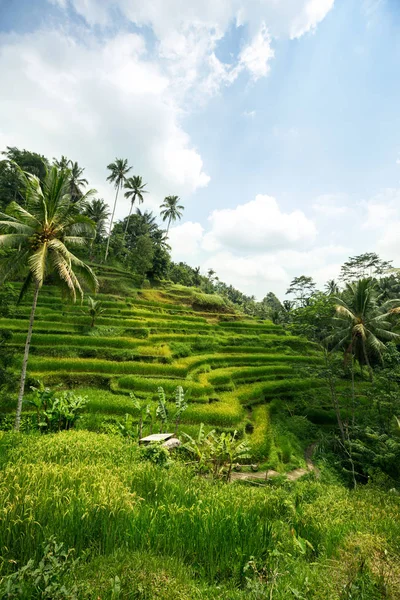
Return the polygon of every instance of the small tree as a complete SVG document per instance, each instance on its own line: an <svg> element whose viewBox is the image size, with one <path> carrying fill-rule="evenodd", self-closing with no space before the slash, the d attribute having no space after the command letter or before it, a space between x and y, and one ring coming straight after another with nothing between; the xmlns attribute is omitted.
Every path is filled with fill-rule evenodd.
<svg viewBox="0 0 400 600"><path fill-rule="evenodd" d="M316 285L312 278L307 276L302 275L302 276L294 278L285 294L294 294L294 300L298 306L302 307L306 306L309 300L314 293L316 288Z"/></svg>
<svg viewBox="0 0 400 600"><path fill-rule="evenodd" d="M251 456L250 447L247 440L238 440L236 431L232 434L224 432L218 435L214 429L205 435L204 424L201 423L197 438L193 438L188 434L184 433L187 440L183 447L198 461L200 471L209 471L214 479L222 479L228 482L230 481L233 464Z"/></svg>
<svg viewBox="0 0 400 600"><path fill-rule="evenodd" d="M91 327L92 329L95 325L95 321L100 315L105 313L107 311L106 310L103 306L101 301L97 301L93 299L93 298L89 296L88 299L88 313L91 318L90 328Z"/></svg>

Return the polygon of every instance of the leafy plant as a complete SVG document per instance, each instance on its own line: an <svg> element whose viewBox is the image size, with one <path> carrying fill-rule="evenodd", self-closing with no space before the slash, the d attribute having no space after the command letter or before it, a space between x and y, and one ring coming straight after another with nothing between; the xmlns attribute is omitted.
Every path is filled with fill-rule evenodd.
<svg viewBox="0 0 400 600"><path fill-rule="evenodd" d="M4 577L0 583L0 598L7 599L56 600L78 600L78 589L76 585L68 588L62 583L63 577L75 567L77 561L73 559L73 549L65 550L63 543L58 543L53 535L44 545L42 557L38 563L31 559L14 573Z"/></svg>
<svg viewBox="0 0 400 600"><path fill-rule="evenodd" d="M230 481L231 473L233 465L239 461L251 457L250 448L247 440L238 440L236 430L233 434L224 432L218 435L214 429L205 435L204 425L201 423L198 434L196 439L187 434L184 434L187 440L184 447L195 459L199 464L200 471L206 471L210 472L213 478Z"/></svg>
<svg viewBox="0 0 400 600"><path fill-rule="evenodd" d="M39 429L45 432L67 430L72 428L75 424L86 405L88 401L87 397L74 394L72 391L65 391L57 396L57 390L53 390L40 384L40 388L30 387L34 393L28 403L35 407L37 416L37 424Z"/></svg>
<svg viewBox="0 0 400 600"><path fill-rule="evenodd" d="M167 467L170 463L170 455L168 449L161 444L157 443L153 443L142 447L140 451L142 458L162 467Z"/></svg>
<svg viewBox="0 0 400 600"><path fill-rule="evenodd" d="M103 302L94 300L93 298L89 296L88 299L88 313L91 318L91 322L90 325L92 328L94 327L96 318L106 312L106 308L104 308L102 303Z"/></svg>

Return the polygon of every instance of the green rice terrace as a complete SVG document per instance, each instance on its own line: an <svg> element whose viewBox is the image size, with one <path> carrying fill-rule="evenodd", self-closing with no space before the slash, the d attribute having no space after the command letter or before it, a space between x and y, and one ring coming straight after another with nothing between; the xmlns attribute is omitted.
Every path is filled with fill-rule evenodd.
<svg viewBox="0 0 400 600"><path fill-rule="evenodd" d="M304 450L295 438L292 446L289 439L282 444L279 440L279 424L275 430L269 408L271 401L278 405L296 395L321 387L321 380L312 375L313 368L322 362L321 352L310 341L285 333L283 328L268 321L257 321L234 312L225 305L218 306L219 298L197 293L191 289L170 284L157 289L139 290L129 288L129 277L125 275L126 294L99 293L96 298L100 300L104 311L92 328L81 304L62 303L58 288L44 287L39 298L30 352L28 375L31 385L37 385L37 379L47 386L61 385L89 398L78 427L96 431L105 431L128 415L137 420L138 415L130 394L152 407L157 404L157 388L161 386L172 404L176 387L183 386L188 405L181 419L181 431L193 434L201 423L210 428L248 435L252 450L252 459L283 471L304 465ZM0 318L0 329L12 331L12 344L18 352L23 348L32 298L27 296L19 306L17 318ZM35 413L27 394L22 417L23 427L27 428ZM100 281L110 288L110 277L121 278L121 274L109 268L100 270ZM13 414L16 406L11 401L7 409ZM12 420L3 413L4 425ZM151 424L145 425L144 431L150 431Z"/></svg>
<svg viewBox="0 0 400 600"><path fill-rule="evenodd" d="M40 293L31 345L20 433L13 433L16 393L3 394L0 420L0 598L66 599L205 599L248 600L300 598L325 600L398 598L400 571L399 496L379 483L349 489L356 472L347 459L338 467L332 435L336 423L327 385L325 358L320 346L271 321L248 317L219 296L164 281L153 287L137 288L135 277L119 269L93 265L99 277L101 310L89 315L87 303L64 302L57 287L46 284ZM11 315L0 317L0 329L7 334L7 346L14 354L14 372L19 373L32 298L27 294ZM184 445L170 452L159 444L138 445L137 438L160 432L175 432ZM79 418L52 423L51 405L57 395L73 402ZM361 414L368 406L368 383L356 372L357 412ZM352 380L342 376L335 384L337 393L348 398ZM343 416L350 405L345 400Z"/></svg>

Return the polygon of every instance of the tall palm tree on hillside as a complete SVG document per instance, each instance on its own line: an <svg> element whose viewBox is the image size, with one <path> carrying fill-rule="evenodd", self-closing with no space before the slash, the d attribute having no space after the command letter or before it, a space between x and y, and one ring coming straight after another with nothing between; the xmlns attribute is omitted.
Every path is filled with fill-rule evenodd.
<svg viewBox="0 0 400 600"><path fill-rule="evenodd" d="M106 234L106 222L110 215L109 207L104 201L103 199L94 199L90 202L86 202L84 214L88 217L95 223L96 229L96 237L104 237Z"/></svg>
<svg viewBox="0 0 400 600"><path fill-rule="evenodd" d="M329 296L334 295L338 295L339 293L339 287L337 283L333 278L332 280L328 280L325 285L325 288L326 292Z"/></svg>
<svg viewBox="0 0 400 600"><path fill-rule="evenodd" d="M61 158L62 159L57 159L53 158L54 165L60 170L65 170L69 168L70 161L66 156L62 155Z"/></svg>
<svg viewBox="0 0 400 600"><path fill-rule="evenodd" d="M70 161L68 166L69 170L70 186L70 190L71 200L75 203L83 194L82 189L88 185L88 180L82 177L85 168L81 168L77 162Z"/></svg>
<svg viewBox="0 0 400 600"><path fill-rule="evenodd" d="M83 298L83 282L96 291L98 282L91 269L70 251L69 246L85 246L94 235L94 227L89 218L78 213L83 207L87 194L73 204L71 198L68 171L58 171L55 165L46 174L43 183L35 176L21 171L21 177L25 180L26 200L25 209L14 201L9 205L5 213L0 213L0 247L9 249L5 258L0 265L0 283L18 273L24 273L25 277L20 294L20 299L32 284L34 292L22 365L15 423L15 429L19 430L29 352L37 302L39 293L47 274L52 273L58 285L75 301L78 293Z"/></svg>
<svg viewBox="0 0 400 600"><path fill-rule="evenodd" d="M376 279L366 278L352 283L348 283L341 297L336 297L336 317L332 320L336 330L327 340L335 349L343 348L345 352L345 357L356 358L361 365L365 364L369 370L371 381L373 377L371 365L371 359L376 359L382 362L382 356L386 347L385 342L393 341L399 344L400 340L400 334L393 331L394 325L392 316L400 314L400 299L392 299L380 305Z"/></svg>
<svg viewBox="0 0 400 600"><path fill-rule="evenodd" d="M164 200L160 207L162 209L160 213L164 222L168 220L167 230L166 234L168 237L168 234L171 222L174 222L181 219L184 206L177 203L181 200L178 196L167 196Z"/></svg>
<svg viewBox="0 0 400 600"><path fill-rule="evenodd" d="M144 202L143 194L148 193L148 191L144 190L147 184L143 183L141 176L132 176L125 181L124 188L127 190L124 195L127 198L131 198L131 204L129 213L123 237L125 238L134 204L137 198L140 204Z"/></svg>
<svg viewBox="0 0 400 600"><path fill-rule="evenodd" d="M105 263L108 256L111 233L119 191L125 183L127 174L131 169L133 167L129 167L127 159L122 159L116 158L114 162L109 164L106 168L110 170L110 174L107 178L107 181L113 183L116 190L116 194L109 228L109 232L106 249L105 256Z"/></svg>

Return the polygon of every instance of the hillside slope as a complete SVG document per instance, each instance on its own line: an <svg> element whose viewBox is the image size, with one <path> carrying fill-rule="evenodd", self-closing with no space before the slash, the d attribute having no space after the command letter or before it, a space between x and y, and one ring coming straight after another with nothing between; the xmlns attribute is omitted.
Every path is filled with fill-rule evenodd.
<svg viewBox="0 0 400 600"><path fill-rule="evenodd" d="M92 329L85 303L73 305L62 302L58 290L51 286L44 287L40 296L34 328L28 370L30 386L38 380L47 385L71 387L89 397L86 413L80 423L80 427L102 432L129 414L135 420L135 409L129 395L132 391L137 398L154 403L158 386L162 386L171 402L176 386L183 386L190 406L182 417L182 429L194 434L201 422L212 428L235 430L249 435L254 460L261 461L269 457L271 466L283 469L301 464L304 447L288 434L283 443L272 424L269 406L272 400L280 406L301 392L320 386L320 380L311 374L321 361L318 351L306 340L286 334L282 328L268 321L257 321L234 312L219 297L200 294L195 289L167 284L160 289L137 290L130 276L110 267L99 269L101 292L97 296L105 310ZM12 343L19 353L24 345L31 298L26 297L12 318L0 318L0 328L13 331ZM14 401L3 407L3 424L12 418L4 415L13 410ZM29 405L25 404L24 421L29 422Z"/></svg>

